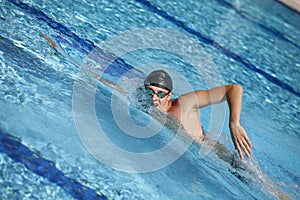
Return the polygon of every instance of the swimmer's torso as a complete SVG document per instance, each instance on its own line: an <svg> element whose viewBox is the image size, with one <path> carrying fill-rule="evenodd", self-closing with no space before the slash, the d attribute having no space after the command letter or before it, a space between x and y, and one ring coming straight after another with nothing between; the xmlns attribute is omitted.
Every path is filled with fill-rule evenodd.
<svg viewBox="0 0 300 200"><path fill-rule="evenodd" d="M172 101L172 106L169 112L175 116L181 124L189 136L199 142L204 138L204 135L199 117L198 109L193 108L189 108L187 109L185 105L181 103L178 102L181 102L177 99L176 99Z"/></svg>

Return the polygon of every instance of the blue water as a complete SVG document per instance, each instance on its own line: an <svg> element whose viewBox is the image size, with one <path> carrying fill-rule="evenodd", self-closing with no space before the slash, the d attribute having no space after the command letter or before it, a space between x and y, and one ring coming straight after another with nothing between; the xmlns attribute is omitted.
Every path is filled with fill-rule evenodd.
<svg viewBox="0 0 300 200"><path fill-rule="evenodd" d="M0 2L0 130L0 198L5 199L218 199L276 199L270 187L283 191L294 199L300 199L300 172L299 168L300 92L300 15L275 1L231 1L227 0L199 1L147 1L143 0L129 1L26 1L9 0ZM108 145L91 134L97 131L89 117L92 112L109 140L116 146L128 152L147 153L160 149L174 139L174 125L168 128L137 108L145 108L133 99L135 94L120 95L106 85L98 82L81 68L96 61L102 65L112 62L103 75L106 79L121 84L122 88L132 92L149 71L161 67L168 69L174 76L174 93L178 95L192 89L203 89L221 84L238 83L244 86L243 106L241 121L253 143L253 157L245 162L254 173L234 168L220 159L213 152L201 157L201 148L193 143L176 161L159 169L149 170L163 160L150 160L131 163L129 157L106 152L116 162L120 161L121 166L113 167L97 157L97 149ZM218 140L234 152L228 128L228 113L224 103L219 108L225 115L214 115L214 106L201 110L201 118L205 130L214 131L211 116L217 117L219 133ZM162 42L162 49L157 49L158 42L152 43L138 31L147 28L149 33L158 27L178 34L155 35L151 40ZM103 43L125 32L132 31L126 36L137 34L133 39L118 41L112 47L114 53L104 51ZM57 52L40 34L49 35L70 57ZM174 150L175 155L184 146L188 139L183 136ZM133 122L140 127L142 131L125 131ZM148 172L132 173L139 166L147 167ZM147 48L143 48L127 51L131 46L138 47L148 43L152 44ZM200 63L193 65L183 56L190 56ZM90 138L97 143L91 149L85 140ZM153 130L159 133L147 139L147 134ZM97 52L98 57L93 57L96 45L101 47ZM190 43L181 46L181 36ZM89 68L100 76L103 70ZM126 53L117 54L115 50L122 50ZM83 125L78 127L78 119ZM77 108L76 100L81 102ZM89 97L94 91L96 96ZM88 102L93 99L95 104Z"/></svg>

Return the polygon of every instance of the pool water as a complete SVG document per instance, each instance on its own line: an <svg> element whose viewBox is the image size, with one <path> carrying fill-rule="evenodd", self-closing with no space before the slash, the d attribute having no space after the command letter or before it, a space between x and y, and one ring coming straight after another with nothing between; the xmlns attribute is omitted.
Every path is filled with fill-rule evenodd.
<svg viewBox="0 0 300 200"><path fill-rule="evenodd" d="M274 0L262 1L237 1L224 0L202 1L139 0L131 1L29 1L8 0L0 2L0 160L0 199L214 199L276 199L272 187L287 193L293 199L300 199L300 160L299 136L300 124L300 82L300 15ZM236 168L221 160L212 151L203 157L203 147L190 143L189 139L181 135L171 150L176 159L166 164L169 154L147 160L145 155L134 161L127 152L150 153L169 144L178 128L172 124L166 127L146 113L141 111L145 108L135 97L135 90L147 73L158 68L165 68L173 75L175 96L193 89L204 89L222 84L238 83L244 86L243 105L241 121L253 143L253 157L239 164L248 166L247 170ZM214 107L209 107L201 110L201 120L207 132L221 132L216 135L218 141L234 151L228 127L228 110L224 104ZM90 70L130 91L129 95L122 95L94 78L83 70L86 65ZM42 37L42 33L50 37L65 53L56 50ZM109 151L112 146L125 150L118 154ZM106 137L97 137L99 126ZM96 64L111 64L104 70ZM109 157L101 160L102 152ZM159 133L148 138L150 133ZM115 165L106 161L120 163Z"/></svg>

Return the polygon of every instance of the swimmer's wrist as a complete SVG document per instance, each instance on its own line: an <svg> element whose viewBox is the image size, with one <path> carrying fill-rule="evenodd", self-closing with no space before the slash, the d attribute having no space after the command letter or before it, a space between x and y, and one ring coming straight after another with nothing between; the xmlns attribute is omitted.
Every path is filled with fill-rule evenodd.
<svg viewBox="0 0 300 200"><path fill-rule="evenodd" d="M240 126L240 124L239 120L230 120L229 125L230 127L239 126Z"/></svg>

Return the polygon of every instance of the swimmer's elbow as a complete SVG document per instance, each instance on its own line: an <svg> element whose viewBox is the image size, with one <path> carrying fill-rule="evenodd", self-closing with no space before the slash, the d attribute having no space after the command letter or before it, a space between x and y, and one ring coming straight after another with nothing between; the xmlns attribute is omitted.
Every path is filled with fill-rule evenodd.
<svg viewBox="0 0 300 200"><path fill-rule="evenodd" d="M231 85L230 90L233 90L242 92L243 90L243 86L239 84L231 84L230 87Z"/></svg>

